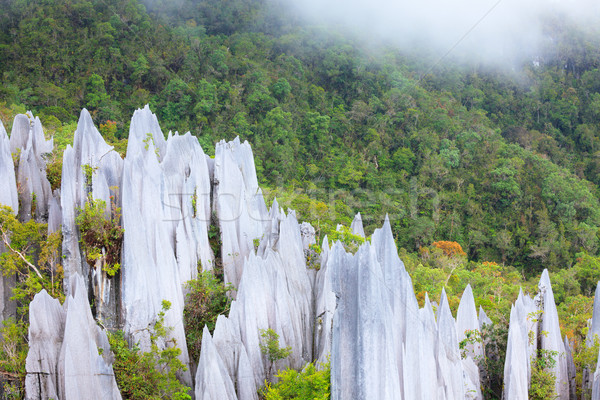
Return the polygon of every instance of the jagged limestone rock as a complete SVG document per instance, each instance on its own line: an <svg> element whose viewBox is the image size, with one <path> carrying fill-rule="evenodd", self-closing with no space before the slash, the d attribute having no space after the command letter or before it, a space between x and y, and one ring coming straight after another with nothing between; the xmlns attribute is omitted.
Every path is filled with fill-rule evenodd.
<svg viewBox="0 0 600 400"><path fill-rule="evenodd" d="M324 251L324 272L317 276L317 286L330 280L337 304L334 312L331 351L331 387L333 399L361 398L392 399L450 399L481 398L478 368L472 359L461 361L455 322L444 294L438 310L438 323L427 295L423 309L419 309L412 285L412 281L398 256L389 221L387 217L382 228L375 230L370 241L361 245L355 255L348 254L339 242L334 244L329 251ZM326 309L323 295L328 293L325 289L317 298L316 312ZM477 330L479 325L473 303L472 308L474 317L470 323ZM315 343L322 343L328 336L322 335Z"/></svg>
<svg viewBox="0 0 600 400"><path fill-rule="evenodd" d="M189 133L184 135L172 134L165 140L155 115L146 107L135 112L131 121L127 155L124 161L122 190L123 204L122 208L124 236L122 277L123 281L122 298L125 330L135 342L140 341L144 350L149 344L146 328L152 324L161 308L162 300L171 302L171 310L166 314L165 325L173 327L172 335L182 350L181 361L188 365L188 359L182 316L184 305L183 285L188 281L197 277L199 267L206 271L213 268L213 256L208 239L208 230L211 219L211 181L207 158L197 140ZM186 384L191 384L191 374L186 372L183 379Z"/></svg>
<svg viewBox="0 0 600 400"><path fill-rule="evenodd" d="M1 121L0 122L0 181L2 185L0 192L0 205L9 206L12 210L14 215L18 215L19 207L16 180L9 138ZM16 303L9 300L12 295L11 289L14 285L14 277L7 277L0 273L0 323L5 319L15 315L16 309ZM5 251L3 242L0 239L0 254Z"/></svg>
<svg viewBox="0 0 600 400"><path fill-rule="evenodd" d="M216 212L219 220L222 242L222 255L225 281L238 287L242 275L244 260L254 249L254 240L262 240L266 224L269 220L261 189L258 185L252 152L248 142L240 143L239 137L231 142L222 141L216 144L214 170L214 191L213 208Z"/></svg>
<svg viewBox="0 0 600 400"><path fill-rule="evenodd" d="M480 331L483 331L485 325L492 325L492 321L491 320L487 315L481 306L480 305L479 311L479 315L478 319L479 323Z"/></svg>
<svg viewBox="0 0 600 400"><path fill-rule="evenodd" d="M384 266L379 262L375 247L368 244L362 245L354 255L347 254L340 242L335 242L327 258L331 267L333 290L338 298L337 307L333 320L333 328L331 358L331 395L333 400L350 399L401 399L402 388L396 348L399 343L396 336L392 305L393 301L392 288L395 282L389 280L384 274ZM376 241L374 233L372 243Z"/></svg>
<svg viewBox="0 0 600 400"><path fill-rule="evenodd" d="M557 397L562 400L569 400L570 394L567 352L560 334L560 329L556 307L548 272L544 269L538 285L538 293L534 300L520 292L517 300L511 309L511 313L504 372L504 398L508 400L526 398L529 388L531 372L531 362L536 356L539 349L556 352L556 365L551 371L556 377L555 386ZM542 343L538 350L538 341Z"/></svg>
<svg viewBox="0 0 600 400"><path fill-rule="evenodd" d="M463 373L461 361L461 356L458 347L458 341L456 331L456 324L452 316L444 289L442 289L440 304L438 308L437 318L438 328L437 344L438 348L437 358L440 371L438 385L438 396L443 394L443 398L448 399L461 399L466 397L466 391L472 389L471 387L465 387L463 380Z"/></svg>
<svg viewBox="0 0 600 400"><path fill-rule="evenodd" d="M241 400L258 400L257 389L251 365L244 345L241 339L238 324L224 316L220 315L217 320L213 337L214 343L218 350L219 354L224 362L230 376L236 384L236 388L237 398Z"/></svg>
<svg viewBox="0 0 600 400"><path fill-rule="evenodd" d="M196 375L196 382L195 393L196 399L211 400L237 400L238 398L235 391L234 384L220 355L206 326L202 336L202 350Z"/></svg>
<svg viewBox="0 0 600 400"><path fill-rule="evenodd" d="M63 154L63 162L60 197L61 201L63 244L63 265L66 283L73 275L83 275L86 286L91 283L95 299L96 316L108 327L115 328L119 326L118 291L119 279L110 279L103 270L105 260L101 258L89 266L80 246L80 233L75 221L80 209L91 199L105 201L105 218L111 218L112 210L120 207L123 162L119 154L105 142L87 110L82 109L74 137L73 146L68 145ZM65 285L68 294L69 286Z"/></svg>
<svg viewBox="0 0 600 400"><path fill-rule="evenodd" d="M48 233L50 234L61 230L62 224L62 210L60 202L60 190L56 189L50 202L49 208L48 221Z"/></svg>
<svg viewBox="0 0 600 400"><path fill-rule="evenodd" d="M463 293L458 307L456 321L456 327L459 342L463 341L466 337L465 331L475 331L480 329L480 324L478 319L476 307L471 285L468 283ZM483 357L483 346L478 342L467 344L466 349L471 358Z"/></svg>
<svg viewBox="0 0 600 400"><path fill-rule="evenodd" d="M13 159L11 153L10 141L6 131L1 121L0 122L0 182L2 182L2 190L0 190L0 205L2 205L10 207L16 215L19 210L18 196Z"/></svg>
<svg viewBox="0 0 600 400"><path fill-rule="evenodd" d="M30 305L30 313L29 350L26 362L26 399L54 398L59 400L92 399L121 399L112 370L112 355L106 334L96 323L92 316L83 279L80 275L71 276L69 293L63 306L55 299L51 298L45 290L37 294Z"/></svg>
<svg viewBox="0 0 600 400"><path fill-rule="evenodd" d="M48 209L52 194L51 188L46 176L46 162L43 156L52 152L53 140L45 140L42 126L39 119L28 112L27 115L21 113L15 117L11 131L10 144L10 151L18 160L18 167L16 171L16 180L19 188L18 193L20 205L18 214L20 221L26 221L34 217L38 221L46 221L48 216Z"/></svg>
<svg viewBox="0 0 600 400"><path fill-rule="evenodd" d="M593 345L596 335L600 341L600 282L598 282L595 292L593 308L593 313L592 318L589 324L589 328L586 341L588 346Z"/></svg>
<svg viewBox="0 0 600 400"><path fill-rule="evenodd" d="M357 213L354 218L351 224L350 228L353 234L358 236L365 237L366 237L363 226L362 217L360 213Z"/></svg>
<svg viewBox="0 0 600 400"><path fill-rule="evenodd" d="M569 387L569 395L568 400L576 400L576 368L575 366L570 343L566 335L565 334L564 341L565 353L565 357L567 361L567 368Z"/></svg>
<svg viewBox="0 0 600 400"><path fill-rule="evenodd" d="M511 308L507 346L504 370L504 397L506 400L527 398L531 371L531 360L535 357L536 349L536 344L529 341L530 332L537 332L538 328L537 317L537 308L534 302L530 297L525 295L521 290L515 303Z"/></svg>
<svg viewBox="0 0 600 400"><path fill-rule="evenodd" d="M329 247L327 237L325 237L322 243L321 266L317 274L314 287L315 295L315 315L314 346L315 352L314 357L317 361L317 364L325 364L331 352L331 339L333 323L333 318L336 308L336 297L332 287L331 268L328 267L329 259L328 255Z"/></svg>
<svg viewBox="0 0 600 400"><path fill-rule="evenodd" d="M165 215L165 227L168 231L168 236L176 240L170 244L175 250L182 279L185 281L196 278L199 262L204 270L209 270L213 268L213 256L208 237L208 231L211 219L211 183L205 155L196 138L189 133L182 136L178 135L172 136L167 141L164 155L161 165L164 189L163 196L163 211Z"/></svg>
<svg viewBox="0 0 600 400"><path fill-rule="evenodd" d="M542 345L542 349L557 352L556 360L556 364L552 370L556 377L556 382L555 387L558 398L562 400L569 400L569 379L566 354L564 343L561 336L559 320L548 272L545 268L543 272L538 285L538 296L541 302L542 309L540 329L546 333L541 336Z"/></svg>
<svg viewBox="0 0 600 400"><path fill-rule="evenodd" d="M64 335L65 312L59 301L49 295L47 291L43 290L34 297L29 306L30 321L29 334L29 349L26 361L26 369L27 373L25 383L26 399L36 399L59 398L60 388L57 368L62 342Z"/></svg>
<svg viewBox="0 0 600 400"><path fill-rule="evenodd" d="M586 346L590 347L593 346L595 341L600 339L600 282L598 282L595 292L592 318L588 322L588 333L586 339ZM589 368L584 368L582 375L582 388L583 388L591 393L594 383L594 376L595 378L594 370ZM598 392L598 400L600 400L600 392Z"/></svg>
<svg viewBox="0 0 600 400"><path fill-rule="evenodd" d="M592 389L592 394L591 399L594 400L600 400L600 352L599 350L598 361L596 367L596 369L591 379Z"/></svg>
<svg viewBox="0 0 600 400"><path fill-rule="evenodd" d="M477 365L477 361L483 359L483 347L481 342L476 341L467 343L464 350L465 356L462 361L465 373L465 384L467 397L473 399L483 399L480 387L480 382L479 369ZM466 331L480 331L480 324L478 318L471 286L468 283L462 295L457 312L456 325L458 343L467 339Z"/></svg>
<svg viewBox="0 0 600 400"><path fill-rule="evenodd" d="M257 400L256 389L262 386L266 378L271 379L278 369L289 367L300 369L313 358L312 338L314 314L312 303L313 293L305 261L301 229L293 212L284 213L275 201L269 214L270 220L266 225L266 231L257 250L257 255L253 250L245 259L235 301L233 301L228 318L219 316L213 336L213 341L229 377L235 384L237 398L244 400ZM272 329L279 335L279 346L284 347L290 346L292 350L290 356L271 365L269 360L259 347L262 342L261 330ZM208 364L213 363L214 356L205 356L203 346L198 368L205 372Z"/></svg>
<svg viewBox="0 0 600 400"><path fill-rule="evenodd" d="M300 226L301 236L302 238L303 248L305 252L308 251L310 246L316 243L316 238L315 240L316 235L314 227L310 223L306 222L302 222Z"/></svg>

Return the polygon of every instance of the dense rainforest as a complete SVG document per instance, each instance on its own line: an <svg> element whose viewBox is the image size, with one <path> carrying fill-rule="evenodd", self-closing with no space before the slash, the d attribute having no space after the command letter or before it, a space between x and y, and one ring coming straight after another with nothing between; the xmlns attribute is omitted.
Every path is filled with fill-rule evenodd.
<svg viewBox="0 0 600 400"><path fill-rule="evenodd" d="M591 295L600 276L600 201L600 35L563 18L548 19L545 25L550 44L514 68L497 68L475 61L468 63L405 52L386 45L367 46L359 36L342 35L333 28L306 23L281 3L245 0L209 0L143 4L133 0L82 1L78 0L2 0L0 18L0 118L9 132L13 115L30 109L40 117L48 135L55 135L55 163L60 163L60 153L72 138L80 108L87 107L106 139L124 153L130 115L137 108L149 104L165 130L190 131L210 154L217 140L239 137L252 144L259 178L269 198L276 197L325 234L339 223L349 224L356 212L361 212L368 234L389 214L397 244L421 301L426 291L436 298L445 285L454 311L466 282L473 285L478 305L488 306L492 320L505 322L519 285L530 285L544 268L550 269L566 334L582 339L591 310Z"/></svg>
<svg viewBox="0 0 600 400"><path fill-rule="evenodd" d="M436 240L458 241L472 259L514 264L526 276L540 272L543 267L562 268L574 265L578 253L597 254L600 207L597 197L599 180L600 50L598 37L569 25L569 21L548 21L548 28L560 45L511 72L445 61L433 66L422 58L383 46L366 51L361 43L319 27L303 24L269 2L230 1L225 8L219 1L188 2L154 15L136 1L47 1L43 2L3 1L0 19L0 99L5 109L23 106L41 116L46 128L55 129L74 122L78 109L86 107L114 140L125 137L128 117L136 107L149 103L165 128L195 134L207 150L220 138L249 140L256 155L261 182L266 186L323 202L327 207L326 215L315 205L299 211L313 211L308 220L347 221L357 210L363 213L371 230L388 213L393 222L399 246L413 251ZM3 110L4 122L9 125L8 110Z"/></svg>

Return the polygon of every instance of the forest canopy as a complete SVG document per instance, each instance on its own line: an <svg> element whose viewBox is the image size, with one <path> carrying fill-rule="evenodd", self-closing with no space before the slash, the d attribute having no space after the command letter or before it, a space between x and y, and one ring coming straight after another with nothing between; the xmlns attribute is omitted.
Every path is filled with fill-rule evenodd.
<svg viewBox="0 0 600 400"><path fill-rule="evenodd" d="M87 107L106 138L123 150L131 111L149 102L165 130L191 131L210 154L217 140L238 137L251 143L261 184L299 210L300 216L317 224L349 223L354 213L361 211L369 232L388 214L399 246L411 252L441 240L458 241L471 260L497 262L515 266L523 275L534 276L545 267L556 270L573 266L583 255L596 256L599 248L600 205L598 201L600 134L600 49L598 36L564 19L547 20L545 27L556 43L535 60L524 60L517 70L510 71L472 64L464 65L447 60L434 65L426 58L386 45L366 50L359 42L325 27L306 23L284 6L269 2L235 0L224 3L214 0L143 4L132 0L82 1L76 0L3 1L0 19L0 117L9 128L12 114L31 109L54 136L59 149L69 142L79 110Z"/></svg>

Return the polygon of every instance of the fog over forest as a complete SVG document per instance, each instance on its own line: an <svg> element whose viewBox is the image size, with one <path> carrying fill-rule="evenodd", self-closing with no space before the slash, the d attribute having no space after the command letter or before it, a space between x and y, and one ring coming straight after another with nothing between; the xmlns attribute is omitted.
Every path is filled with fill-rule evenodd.
<svg viewBox="0 0 600 400"><path fill-rule="evenodd" d="M367 43L382 40L396 44L407 50L427 48L434 51L439 57L472 58L489 63L502 64L518 61L524 57L535 58L544 46L551 45L553 40L545 27L553 21L568 21L585 31L596 30L600 19L600 2L592 0L572 0L568 1L552 0L424 0L418 1L396 0L282 0L288 2L294 9L312 21L339 24L349 32L360 33Z"/></svg>

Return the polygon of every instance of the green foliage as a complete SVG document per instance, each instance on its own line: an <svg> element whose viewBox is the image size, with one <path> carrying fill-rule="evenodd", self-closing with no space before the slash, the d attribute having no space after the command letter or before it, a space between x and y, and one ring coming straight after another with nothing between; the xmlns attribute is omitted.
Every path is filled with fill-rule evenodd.
<svg viewBox="0 0 600 400"><path fill-rule="evenodd" d="M555 386L556 376L551 370L556 364L556 359L558 355L557 351L538 349L537 357L532 361L530 385L529 390L529 399L534 400L542 400L553 399L557 397Z"/></svg>
<svg viewBox="0 0 600 400"><path fill-rule="evenodd" d="M260 330L261 340L260 347L262 355L265 355L269 363L269 369L268 374L270 377L273 366L279 360L285 359L291 354L292 350L290 346L283 348L280 347L279 340L279 336L273 329L269 328Z"/></svg>
<svg viewBox="0 0 600 400"><path fill-rule="evenodd" d="M365 242L365 238L361 236L353 234L349 227L344 226L340 226L335 230L325 225L319 226L320 230L320 235L327 235L330 243L335 243L336 241L340 241L346 250L352 252L356 252L359 246Z"/></svg>
<svg viewBox="0 0 600 400"><path fill-rule="evenodd" d="M52 159L46 165L46 175L49 182L51 186L51 190L53 191L57 189L60 189L61 185L62 171L62 157L58 156L59 155L54 154Z"/></svg>
<svg viewBox="0 0 600 400"><path fill-rule="evenodd" d="M211 271L205 271L198 274L197 279L186 282L185 287L188 292L186 296L184 311L184 322L188 352L192 360L197 361L200 356L203 329L206 325L211 333L215 330L216 321L219 315L227 315L232 300L227 296L227 292L232 288L228 285L226 286L215 277Z"/></svg>
<svg viewBox="0 0 600 400"><path fill-rule="evenodd" d="M65 300L62 291L62 280L63 272L62 267L59 263L60 247L62 240L61 231L48 235L47 230L47 225L30 220L25 223L19 222L8 207L0 206L0 241L8 250L0 255L0 271L6 276L16 276L17 282L12 289L13 295L10 299L16 301L20 304L19 313L19 318L27 318L29 303L41 289L45 289L52 296Z"/></svg>
<svg viewBox="0 0 600 400"><path fill-rule="evenodd" d="M549 48L536 68L529 59L517 68L524 79L476 65L465 67L446 60L433 72L420 54L401 54L391 46L368 50L330 28L311 26L293 19L279 5L233 0L224 3L211 0L163 6L149 14L141 4L132 0L95 3L59 0L47 2L8 2L0 18L0 73L8 83L0 88L0 116L8 128L15 113L33 109L61 149L71 142L78 111L88 106L108 141L124 155L128 123L132 110L147 103L158 113L162 127L196 135L209 154L215 141L239 135L252 143L259 180L271 187L290 185L280 190L305 198L291 199L300 214L313 214L306 220L348 225L355 211L375 218L365 221L367 232L377 226L387 212L400 246L413 251L440 239L459 242L471 260L509 263L529 277L546 267L557 269L573 266L580 251L596 257L600 248L597 192L600 181L600 163L596 154L600 149L600 95L597 83L600 56L598 35L566 20L549 18L543 22L555 48Z"/></svg>
<svg viewBox="0 0 600 400"><path fill-rule="evenodd" d="M508 321L504 320L491 325L487 324L482 328L481 335L485 356L478 364L483 372L481 376L482 388L482 393L485 399L501 399L503 394L504 368L508 335Z"/></svg>
<svg viewBox="0 0 600 400"><path fill-rule="evenodd" d="M3 321L0 327L0 375L3 379L3 391L7 400L13 400L22 399L24 395L24 384L26 373L25 366L25 362L28 350L27 339L28 324L23 322L19 322L11 318Z"/></svg>
<svg viewBox="0 0 600 400"><path fill-rule="evenodd" d="M103 200L93 199L91 198L86 202L83 209L77 209L78 214L75 221L79 228L81 235L81 243L86 255L87 262L93 266L98 259L103 259L103 269L109 277L113 277L120 269L122 241L124 232L123 228L119 225L120 221L120 210L113 205L110 219L105 217L106 211L106 204Z"/></svg>
<svg viewBox="0 0 600 400"><path fill-rule="evenodd" d="M330 363L328 362L318 370L312 362L308 364L299 372L292 369L280 370L277 375L278 382L274 384L268 383L259 392L262 399L269 400L326 400L330 398Z"/></svg>
<svg viewBox="0 0 600 400"><path fill-rule="evenodd" d="M151 350L147 352L142 352L137 345L130 348L121 331L109 333L109 342L115 357L113 368L118 387L124 399L152 399L156 400L166 398L180 400L188 400L192 398L188 393L190 389L177 380L177 374L183 371L187 368L178 358L181 352L173 339L169 339L171 328L164 325L164 317L170 306L169 301L163 301L162 309L152 327L148 327L151 343ZM165 348L159 348L159 343L165 343Z"/></svg>
<svg viewBox="0 0 600 400"><path fill-rule="evenodd" d="M192 218L196 218L197 214L197 200L198 202L197 188L194 188L194 192L191 197L192 213Z"/></svg>
<svg viewBox="0 0 600 400"><path fill-rule="evenodd" d="M91 190L92 184L93 175L98 168L89 164L83 164L82 167L84 177L85 181L85 185L88 190Z"/></svg>
<svg viewBox="0 0 600 400"><path fill-rule="evenodd" d="M592 341L582 346L581 350L573 355L574 361L577 369L576 374L577 397L583 399L591 399L592 392L591 388L583 387L583 374L586 369L588 374L593 374L596 368L598 359L598 354L600 350L600 340L596 334Z"/></svg>
<svg viewBox="0 0 600 400"><path fill-rule="evenodd" d="M482 338L480 330L468 330L464 332L465 336L463 340L459 342L459 348L461 355L461 359L466 359L468 355L469 350L469 346L473 347L472 346L478 343L482 343ZM475 360L476 362L479 360Z"/></svg>
<svg viewBox="0 0 600 400"><path fill-rule="evenodd" d="M63 274L62 267L59 263L60 249L62 238L60 230L48 235L46 224L37 223L33 220L23 223L19 222L8 207L0 206L0 243L7 250L0 255L0 271L4 276L16 278L16 283L12 288L12 296L10 300L17 302L17 309L16 318L12 318L2 321L0 328L0 375L4 380L3 384L4 394L7 399L22 399L24 394L25 368L25 360L28 350L28 325L29 304L33 298L40 290L44 289L52 296L64 302L64 295L62 290Z"/></svg>

